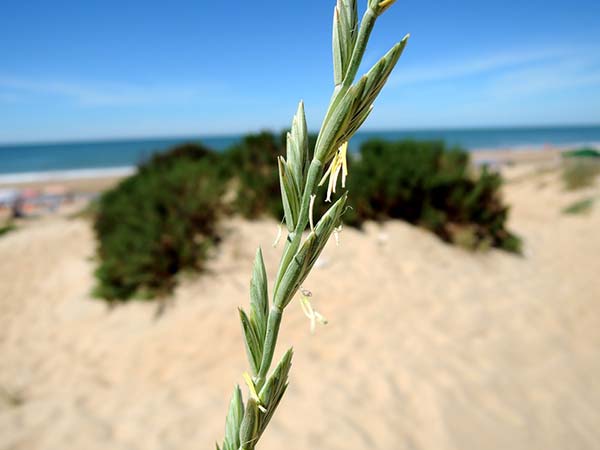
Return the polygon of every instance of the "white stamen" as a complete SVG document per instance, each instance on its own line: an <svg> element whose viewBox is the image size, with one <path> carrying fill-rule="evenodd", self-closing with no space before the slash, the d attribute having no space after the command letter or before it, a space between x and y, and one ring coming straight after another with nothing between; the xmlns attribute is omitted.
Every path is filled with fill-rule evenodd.
<svg viewBox="0 0 600 450"><path fill-rule="evenodd" d="M326 318L316 311L314 311L314 315L316 320L323 325L327 325L328 323L327 319Z"/></svg>
<svg viewBox="0 0 600 450"><path fill-rule="evenodd" d="M327 195L325 201L327 202L331 202L331 195L333 188L333 168L332 171L329 176L328 186L327 191ZM332 162L332 166L334 163L335 162Z"/></svg>
<svg viewBox="0 0 600 450"><path fill-rule="evenodd" d="M310 321L310 330L311 334L314 334L316 327L317 322L321 324L325 325L329 322L321 314L314 310L308 298L313 294L309 291L301 288L300 290L301 294L300 301L301 308L303 312Z"/></svg>
<svg viewBox="0 0 600 450"><path fill-rule="evenodd" d="M282 232L282 227L281 222L278 226L278 231L275 240L272 245L274 248L277 247L278 244L281 238Z"/></svg>
<svg viewBox="0 0 600 450"><path fill-rule="evenodd" d="M342 157L342 188L346 188L345 187L346 178L348 174L347 161L347 152L348 142L347 142L342 145L341 149Z"/></svg>
<svg viewBox="0 0 600 450"><path fill-rule="evenodd" d="M332 168L332 167L331 163L330 165L320 181L319 186L322 186L327 178L331 172Z"/></svg>
<svg viewBox="0 0 600 450"><path fill-rule="evenodd" d="M334 238L336 243L336 247L339 247L340 243L340 234L343 229L343 225L341 223L339 226L334 228Z"/></svg>
<svg viewBox="0 0 600 450"><path fill-rule="evenodd" d="M327 177L329 176L328 187L327 191L326 202L331 202L331 194L336 193L337 181L341 172L342 184L342 188L345 188L347 173L348 175L347 162L347 152L348 142L344 142L338 149L333 158L328 168L320 182L319 186L323 184Z"/></svg>
<svg viewBox="0 0 600 450"><path fill-rule="evenodd" d="M338 165L336 167L334 172L331 177L332 183L332 192L335 193L336 193L337 182L341 168L343 167L341 165L338 161Z"/></svg>
<svg viewBox="0 0 600 450"><path fill-rule="evenodd" d="M315 333L316 327L316 321L314 313L314 310L313 313L310 319L310 333L313 334Z"/></svg>
<svg viewBox="0 0 600 450"><path fill-rule="evenodd" d="M301 308L303 312L309 319L311 318L313 314L312 309L310 303L306 298L302 297L300 300Z"/></svg>
<svg viewBox="0 0 600 450"><path fill-rule="evenodd" d="M267 409L262 405L262 402L256 390L256 387L252 379L248 373L244 371L243 378L246 383L248 387L250 396L256 401L258 407L263 413L267 413Z"/></svg>

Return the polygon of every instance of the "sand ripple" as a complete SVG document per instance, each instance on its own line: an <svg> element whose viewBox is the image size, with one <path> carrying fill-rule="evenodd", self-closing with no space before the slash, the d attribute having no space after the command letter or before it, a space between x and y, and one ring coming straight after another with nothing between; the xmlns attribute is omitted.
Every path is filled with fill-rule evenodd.
<svg viewBox="0 0 600 450"><path fill-rule="evenodd" d="M293 303L286 315L280 351L293 343L296 351L290 389L260 449L510 449L597 449L600 443L600 214L598 208L588 217L563 217L558 211L572 197L532 181L509 186L506 196L514 206L513 228L526 239L527 256L520 259L497 251L477 256L443 244L423 231L398 222L367 226L365 233L345 230L340 249L331 244L306 286L313 289L315 305L331 322L312 336L298 305ZM91 298L93 239L89 224L81 220L50 219L0 239L0 449L208 449L222 434L224 413L233 384L239 381L245 364L235 307L247 303L248 277L255 245L261 242L271 275L276 267L278 251L269 247L276 230L273 222L232 222L220 252L211 264L212 275L184 281L163 317L156 319L154 304L134 303L112 310Z"/></svg>

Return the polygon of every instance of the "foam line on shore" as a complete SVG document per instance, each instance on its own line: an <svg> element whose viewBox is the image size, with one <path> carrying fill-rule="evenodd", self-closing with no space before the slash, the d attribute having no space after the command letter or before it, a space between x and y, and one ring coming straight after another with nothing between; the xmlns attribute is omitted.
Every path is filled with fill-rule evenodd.
<svg viewBox="0 0 600 450"><path fill-rule="evenodd" d="M86 169L62 170L53 171L0 174L0 184L21 184L39 182L57 182L69 180L92 179L102 178L121 177L130 175L134 173L136 168L132 166L124 167L102 168Z"/></svg>

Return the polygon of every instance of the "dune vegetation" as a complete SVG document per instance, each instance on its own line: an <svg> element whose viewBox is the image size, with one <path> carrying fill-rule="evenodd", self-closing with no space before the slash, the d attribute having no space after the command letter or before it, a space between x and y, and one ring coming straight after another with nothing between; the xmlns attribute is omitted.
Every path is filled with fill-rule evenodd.
<svg viewBox="0 0 600 450"><path fill-rule="evenodd" d="M597 178L600 177L600 152L594 149L584 148L563 153L563 182L567 190L575 190L593 186Z"/></svg>
<svg viewBox="0 0 600 450"><path fill-rule="evenodd" d="M171 292L181 271L202 269L204 261L220 240L219 222L235 214L251 220L268 216L280 222L285 214L279 196L280 184L276 159L285 153L285 135L263 132L247 136L238 144L223 152L216 152L196 143L185 144L157 154L140 166L138 172L103 194L95 208L94 224L98 243L97 296L114 301L132 298L155 298ZM459 148L449 148L441 142L412 141L386 142L373 140L363 143L357 155L350 155L348 163L353 176L348 178L348 187L352 192L344 218L345 225L360 228L368 221L403 220L431 231L443 240L474 250L495 247L516 253L521 251L521 240L507 229L509 208L501 198L502 176L498 173L472 167L469 153ZM325 211L325 202L316 199L314 212L321 214ZM308 145L312 152L315 136L309 134Z"/></svg>

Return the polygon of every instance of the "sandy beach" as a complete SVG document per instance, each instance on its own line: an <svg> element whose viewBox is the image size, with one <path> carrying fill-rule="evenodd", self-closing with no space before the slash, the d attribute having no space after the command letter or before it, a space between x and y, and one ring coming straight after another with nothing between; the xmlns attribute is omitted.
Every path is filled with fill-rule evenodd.
<svg viewBox="0 0 600 450"><path fill-rule="evenodd" d="M428 232L397 221L366 226L364 231L344 229L340 248L331 242L305 286L313 291L313 304L330 322L311 336L308 322L295 300L286 312L278 355L293 344L295 353L289 390L260 445L260 449L390 449L465 450L598 449L600 442L600 214L598 201L588 215L565 216L560 210L578 199L598 194L598 188L568 193L562 189L557 171L539 170L531 162L506 169L505 199L511 206L510 228L524 238L525 254L521 258L497 250L475 254L443 243ZM234 384L241 383L246 364L236 307L248 304L248 282L256 245L262 245L270 278L274 275L281 249L273 249L276 222L232 220L224 224L224 240L203 276L184 278L163 314L157 318L157 303L133 302L112 309L92 296L95 242L89 221L57 215L44 217L0 238L0 450L97 449L206 449L222 439L225 412Z"/></svg>

